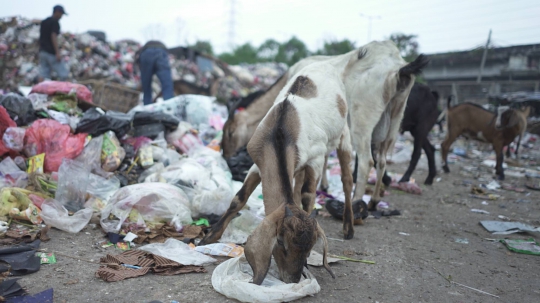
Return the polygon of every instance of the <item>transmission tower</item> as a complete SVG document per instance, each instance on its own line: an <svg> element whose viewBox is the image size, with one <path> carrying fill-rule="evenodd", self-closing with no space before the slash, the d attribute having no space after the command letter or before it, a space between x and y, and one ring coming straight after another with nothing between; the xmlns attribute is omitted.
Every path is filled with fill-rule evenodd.
<svg viewBox="0 0 540 303"><path fill-rule="evenodd" d="M236 31L235 33L236 21L236 0L229 0L230 4L229 18L228 33L228 47L229 47L231 51L233 51L235 44L235 39Z"/></svg>

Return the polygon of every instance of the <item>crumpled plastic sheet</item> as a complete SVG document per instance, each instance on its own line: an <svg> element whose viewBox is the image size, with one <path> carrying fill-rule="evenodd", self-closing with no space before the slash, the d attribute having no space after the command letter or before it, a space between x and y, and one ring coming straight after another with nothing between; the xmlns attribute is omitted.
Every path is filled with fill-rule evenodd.
<svg viewBox="0 0 540 303"><path fill-rule="evenodd" d="M247 242L247 239L262 221L264 219L251 211L243 210L240 212L240 216L234 218L229 224L225 230L222 236L219 240L219 242L224 243L228 243L243 244Z"/></svg>
<svg viewBox="0 0 540 303"><path fill-rule="evenodd" d="M151 253L177 262L183 265L193 265L200 266L210 264L216 262L217 260L194 250L190 246L180 241L172 238L168 238L164 243L155 243L146 245L139 248L141 250L146 251Z"/></svg>
<svg viewBox="0 0 540 303"><path fill-rule="evenodd" d="M16 164L14 160L7 156L5 159L0 162L0 188L7 187L16 187L25 188L28 183L28 174L20 169Z"/></svg>
<svg viewBox="0 0 540 303"><path fill-rule="evenodd" d="M83 100L87 102L92 103L92 94L90 90L86 86L79 84L67 82L55 81L44 81L32 87L31 93L45 94L50 96L59 93L65 94L69 94L75 92L78 99Z"/></svg>
<svg viewBox="0 0 540 303"><path fill-rule="evenodd" d="M71 233L77 233L85 227L89 222L94 211L90 208L84 208L76 212L70 216L67 209L59 202L53 199L48 199L43 202L41 216L45 223L61 230Z"/></svg>
<svg viewBox="0 0 540 303"><path fill-rule="evenodd" d="M279 273L275 261L272 259L269 271L261 286L251 283L254 274L244 255L241 257L230 259L222 263L215 268L212 274L212 285L216 291L230 298L238 300L242 302L288 302L308 296L312 296L318 293L321 289L314 275L304 268L304 272L306 278L302 277L299 283L291 283L287 284L279 280Z"/></svg>
<svg viewBox="0 0 540 303"><path fill-rule="evenodd" d="M120 189L111 197L106 207L102 210L100 223L103 229L107 232L118 233L122 225L128 218L132 210L137 210L136 221L130 217L130 223L135 223L142 226L146 226L146 222L163 222L171 225L180 230L184 224L191 224L192 220L188 197L182 190L175 186L163 183L146 183L127 186ZM116 219L110 219L109 215L113 215Z"/></svg>
<svg viewBox="0 0 540 303"><path fill-rule="evenodd" d="M55 199L69 210L72 211L77 211L83 208L85 201L90 172L82 163L75 160L68 159L64 159L58 171L58 186L55 195Z"/></svg>

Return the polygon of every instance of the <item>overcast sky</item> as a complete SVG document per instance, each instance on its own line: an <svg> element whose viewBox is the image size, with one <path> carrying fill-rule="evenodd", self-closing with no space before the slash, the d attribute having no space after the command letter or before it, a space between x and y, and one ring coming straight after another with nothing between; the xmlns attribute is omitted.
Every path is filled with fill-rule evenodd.
<svg viewBox="0 0 540 303"><path fill-rule="evenodd" d="M234 44L250 42L257 46L266 39L273 38L282 42L294 35L306 43L309 49L313 51L321 47L325 40L349 38L359 46L368 42L368 19L359 15L381 16L372 20L371 40L381 40L396 32L418 35L421 52L430 53L470 49L485 43L489 30L493 30L492 40L496 46L540 43L540 0L433 0L429 1L413 0L311 0L307 1L291 0L153 0L94 0L90 1L66 0L62 2L45 0L3 0L0 17L16 15L42 19L50 15L55 4L62 4L69 15L60 20L62 32L83 32L89 30L104 30L109 40L129 38L142 42L152 38L160 38L170 47L192 43L197 40L210 40L217 52L228 50L231 9L231 3L235 3Z"/></svg>

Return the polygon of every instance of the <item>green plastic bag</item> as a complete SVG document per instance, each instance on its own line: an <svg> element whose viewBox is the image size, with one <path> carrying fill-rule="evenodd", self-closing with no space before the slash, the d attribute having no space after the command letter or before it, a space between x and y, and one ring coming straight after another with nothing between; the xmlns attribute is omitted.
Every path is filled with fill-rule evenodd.
<svg viewBox="0 0 540 303"><path fill-rule="evenodd" d="M509 250L520 253L534 255L539 255L540 257L540 246L534 239L531 238L526 240L521 240L503 239L499 241L501 242L507 246Z"/></svg>

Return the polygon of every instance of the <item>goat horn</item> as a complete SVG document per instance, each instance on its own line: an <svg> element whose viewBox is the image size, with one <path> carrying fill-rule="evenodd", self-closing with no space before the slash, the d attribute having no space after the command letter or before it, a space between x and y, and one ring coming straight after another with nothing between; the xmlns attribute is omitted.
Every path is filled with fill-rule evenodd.
<svg viewBox="0 0 540 303"><path fill-rule="evenodd" d="M292 211L290 210L288 206L285 206L285 217L292 217L293 215Z"/></svg>

